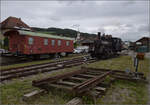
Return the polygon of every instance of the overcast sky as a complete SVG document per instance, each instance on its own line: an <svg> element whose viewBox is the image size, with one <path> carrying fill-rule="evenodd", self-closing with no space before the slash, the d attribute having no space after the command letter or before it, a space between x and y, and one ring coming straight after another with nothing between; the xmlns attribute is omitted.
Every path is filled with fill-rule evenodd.
<svg viewBox="0 0 150 105"><path fill-rule="evenodd" d="M77 30L77 27L71 27L74 25L78 24L80 25L79 29L81 32L96 33L99 31L103 33L110 34L114 36L120 37L124 40L129 40L134 41L142 37L143 36L148 36L150 35L149 30L149 1L138 1L134 0L128 1L87 1L83 0L85 1L79 1L75 2L71 1L20 1L2 1L1 4L1 21L5 20L7 17L12 16L20 18L27 24L30 26L34 27L49 28L47 27L69 28Z"/></svg>

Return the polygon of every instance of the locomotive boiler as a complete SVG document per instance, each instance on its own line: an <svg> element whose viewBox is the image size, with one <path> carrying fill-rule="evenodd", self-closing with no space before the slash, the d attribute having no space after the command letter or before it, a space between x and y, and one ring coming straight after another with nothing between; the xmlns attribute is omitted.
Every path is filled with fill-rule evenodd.
<svg viewBox="0 0 150 105"><path fill-rule="evenodd" d="M101 58L108 58L119 54L117 53L121 51L122 44L120 43L122 43L121 39L116 37L112 37L111 35L105 35L104 33L102 36L100 32L98 32L98 36L97 40L94 41L93 45L90 49L90 53L92 57Z"/></svg>

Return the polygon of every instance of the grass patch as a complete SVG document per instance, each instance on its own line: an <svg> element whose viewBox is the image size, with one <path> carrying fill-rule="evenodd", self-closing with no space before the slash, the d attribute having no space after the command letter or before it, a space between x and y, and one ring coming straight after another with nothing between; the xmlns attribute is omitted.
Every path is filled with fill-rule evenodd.
<svg viewBox="0 0 150 105"><path fill-rule="evenodd" d="M10 83L2 84L0 86L0 91L1 89L0 96L1 103L2 105L5 104L57 104L55 103L59 104L63 104L67 102L68 102L71 97L67 97L65 93L66 92L59 92L59 95L57 91L56 91L52 93L46 94L35 99L34 98L31 102L30 100L26 102L22 100L22 96L27 93L31 92L36 89L40 89L32 86L32 81L35 80L51 76L54 76L58 74L62 74L67 72L71 72L77 70L81 69L80 68L80 66L78 66L76 67L63 69L48 73L49 72L45 73L42 73L37 75L26 77L22 79L13 79L15 80L8 82Z"/></svg>
<svg viewBox="0 0 150 105"><path fill-rule="evenodd" d="M37 80L35 79L43 78L51 76L54 76L58 74L62 74L68 72L74 71L75 70L79 70L81 66L76 66L76 67L64 69L48 73L44 73L32 76L27 77L23 79L17 79L9 82L9 83L0 85L1 93L0 97L1 103L2 104L64 104L68 102L68 101L73 97L69 95L62 91L61 92L56 90L55 90L44 95L27 102L23 101L22 100L22 96L26 93L30 92L38 88L32 87L32 80ZM148 100L148 92L146 84L140 83L136 83L125 81L118 80L114 82L114 83L103 98L97 100L96 103L97 104L121 104L119 105L126 104L146 104ZM89 63L88 67L103 68L116 69L120 70L124 70L127 68L134 71L133 62L131 57L127 56L121 56L121 57L105 60L104 60L90 64ZM139 71L144 72L146 76L149 72L149 60L147 59L144 60L139 62ZM87 97L85 96L86 97L82 97L85 103L92 104L93 104L93 101ZM108 77L106 82L110 80Z"/></svg>
<svg viewBox="0 0 150 105"><path fill-rule="evenodd" d="M114 82L111 87L107 93L103 98L99 99L98 99L96 103L107 104L107 105L110 104L147 104L148 100L148 93L147 86L143 83L136 83L128 81L120 80L118 80Z"/></svg>
<svg viewBox="0 0 150 105"><path fill-rule="evenodd" d="M147 84L141 83L137 83L126 81L117 80L108 91L107 95L97 101L96 104L147 104L148 100L148 89ZM119 56L121 57L105 60L94 63L88 65L88 67L99 68L103 68L115 70L123 70L130 69L131 71L135 71L135 69L133 65L133 59L129 56ZM146 77L148 77L150 69L149 68L149 59L144 59L146 60L140 60L139 63L138 72L143 72Z"/></svg>
<svg viewBox="0 0 150 105"><path fill-rule="evenodd" d="M32 88L31 82L27 81L22 81L22 82L18 80L14 80L13 82L9 84L3 85L0 86L1 92L1 100L2 102L0 103L5 104L12 104L12 103L14 104L18 104L19 101L19 104L23 104L24 103L20 97L22 97L24 94L29 92L37 88L33 87Z"/></svg>
<svg viewBox="0 0 150 105"><path fill-rule="evenodd" d="M123 70L123 71L127 69L132 70L130 71L135 71L135 69L133 65L134 63L132 62L134 62L132 58L129 56L121 56L117 58L109 59L105 60L94 63L88 65L88 67L99 68L103 68L115 70ZM139 63L138 72L142 72L146 75L144 76L148 76L148 74L150 70L149 65L150 67L149 60L150 59L146 59L144 60L140 60Z"/></svg>

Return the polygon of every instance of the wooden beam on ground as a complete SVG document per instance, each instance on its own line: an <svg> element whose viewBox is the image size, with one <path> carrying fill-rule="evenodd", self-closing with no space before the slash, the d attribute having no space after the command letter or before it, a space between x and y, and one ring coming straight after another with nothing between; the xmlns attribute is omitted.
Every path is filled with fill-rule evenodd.
<svg viewBox="0 0 150 105"><path fill-rule="evenodd" d="M81 105L82 103L82 99L77 97L76 97L71 100L66 104L64 105Z"/></svg>
<svg viewBox="0 0 150 105"><path fill-rule="evenodd" d="M85 74L98 75L100 75L104 72L99 72L87 71Z"/></svg>
<svg viewBox="0 0 150 105"><path fill-rule="evenodd" d="M38 80L36 80L32 81L32 85L34 86L38 86L48 83L52 83L58 81L60 79L62 79L70 77L74 75L86 72L88 70L79 70L75 71L67 73L54 76L42 79Z"/></svg>
<svg viewBox="0 0 150 105"><path fill-rule="evenodd" d="M92 78L97 76L86 74L79 74L77 76L79 75L80 76Z"/></svg>
<svg viewBox="0 0 150 105"><path fill-rule="evenodd" d="M98 91L105 92L106 90L106 88L102 87L96 86L94 89Z"/></svg>
<svg viewBox="0 0 150 105"><path fill-rule="evenodd" d="M111 77L122 80L126 80L135 82L139 82L148 83L148 81L146 80L136 78L138 79L134 78L121 76L113 75L112 75Z"/></svg>
<svg viewBox="0 0 150 105"><path fill-rule="evenodd" d="M23 98L24 102L25 101L31 98L36 96L41 95L41 94L47 92L44 90L37 90L33 91L24 95Z"/></svg>
<svg viewBox="0 0 150 105"><path fill-rule="evenodd" d="M81 83L81 84L74 86L73 89L74 90L79 93L81 93L90 89L94 87L101 82L104 81L105 77L111 74L113 72L110 71L108 72L107 72L99 76L97 76L93 78Z"/></svg>
<svg viewBox="0 0 150 105"><path fill-rule="evenodd" d="M79 84L80 83L76 83L65 81L60 81L56 83L66 85L74 86Z"/></svg>
<svg viewBox="0 0 150 105"><path fill-rule="evenodd" d="M72 88L68 86L57 84L48 84L48 86L60 89L69 90L73 89Z"/></svg>
<svg viewBox="0 0 150 105"><path fill-rule="evenodd" d="M84 81L88 79L77 77L70 77L69 79L77 80Z"/></svg>

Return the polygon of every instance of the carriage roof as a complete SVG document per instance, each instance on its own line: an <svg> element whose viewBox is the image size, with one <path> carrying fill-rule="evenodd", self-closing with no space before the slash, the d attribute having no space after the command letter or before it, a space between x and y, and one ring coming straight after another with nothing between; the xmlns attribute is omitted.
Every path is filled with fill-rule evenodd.
<svg viewBox="0 0 150 105"><path fill-rule="evenodd" d="M22 35L36 36L40 37L51 38L59 39L70 40L74 40L74 38L65 37L59 36L56 35L46 34L35 32L30 31L18 30L19 34Z"/></svg>
<svg viewBox="0 0 150 105"><path fill-rule="evenodd" d="M18 35L25 35L38 37L53 38L56 39L71 40L74 40L74 38L67 37L55 35L42 33L36 32L25 30L16 30L8 29L7 31L6 29L4 33L14 31L16 31L20 34Z"/></svg>

